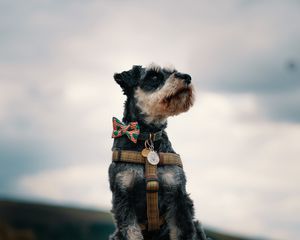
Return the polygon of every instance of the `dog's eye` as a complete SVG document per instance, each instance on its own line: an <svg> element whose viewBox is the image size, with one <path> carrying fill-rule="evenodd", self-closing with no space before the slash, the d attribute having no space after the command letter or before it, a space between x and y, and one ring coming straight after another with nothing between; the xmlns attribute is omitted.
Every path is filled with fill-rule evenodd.
<svg viewBox="0 0 300 240"><path fill-rule="evenodd" d="M152 71L150 72L149 73L147 78L152 82L155 82L159 80L160 79L160 75L162 74Z"/></svg>
<svg viewBox="0 0 300 240"><path fill-rule="evenodd" d="M140 87L144 90L147 91L153 91L163 84L164 82L164 75L162 72L158 72L150 71L149 72L148 71L143 79L141 79Z"/></svg>

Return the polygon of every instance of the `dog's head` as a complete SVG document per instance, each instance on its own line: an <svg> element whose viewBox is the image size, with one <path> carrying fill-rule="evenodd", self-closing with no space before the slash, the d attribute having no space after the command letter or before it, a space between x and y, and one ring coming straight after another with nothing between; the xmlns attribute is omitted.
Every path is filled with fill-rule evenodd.
<svg viewBox="0 0 300 240"><path fill-rule="evenodd" d="M177 115L188 110L193 105L194 99L194 91L191 82L191 77L190 75L179 72L173 68L163 68L152 63L149 67L145 68L141 66L133 66L131 70L120 73L116 73L114 76L115 81L120 85L131 104L126 104L136 108L135 113L141 116L138 118L143 120L148 123L164 123L169 116Z"/></svg>

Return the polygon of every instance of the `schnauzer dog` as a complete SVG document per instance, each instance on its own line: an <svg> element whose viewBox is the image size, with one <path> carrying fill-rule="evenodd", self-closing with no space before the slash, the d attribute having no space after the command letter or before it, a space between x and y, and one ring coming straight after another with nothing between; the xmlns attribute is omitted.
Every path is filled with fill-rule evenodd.
<svg viewBox="0 0 300 240"><path fill-rule="evenodd" d="M110 188L113 194L112 202L113 206L112 210L116 223L116 231L110 236L110 240L140 240L144 239L161 240L207 240L204 231L200 223L194 219L194 210L193 203L186 191L186 177L180 164L158 164L156 170L157 181L159 186L157 204L161 221L159 228L152 230L146 227L150 220L147 211L148 204L146 196L149 192L146 188L147 182L145 171L146 165L140 163L121 161L118 155L112 162L109 168L109 174ZM133 66L131 70L115 74L114 79L121 87L127 98L124 107L123 123L114 118L114 123L118 125L113 133L114 141L112 148L113 152L127 151L136 154L141 154L147 159L151 152L155 155L154 162L164 154L172 154L178 156L173 149L165 130L167 126L167 118L188 111L194 101L194 93L190 75L179 72L172 68L162 68L157 65L153 64L146 68L139 66ZM126 134L118 134L123 131L119 125L125 126ZM157 136L153 139L155 132Z"/></svg>

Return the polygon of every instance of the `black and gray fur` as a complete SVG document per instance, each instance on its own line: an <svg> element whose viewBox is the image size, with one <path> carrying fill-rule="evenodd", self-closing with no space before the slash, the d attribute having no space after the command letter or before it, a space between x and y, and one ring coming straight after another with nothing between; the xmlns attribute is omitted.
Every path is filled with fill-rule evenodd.
<svg viewBox="0 0 300 240"><path fill-rule="evenodd" d="M144 239L161 240L205 240L206 238L203 230L199 222L194 219L194 212L193 203L186 191L186 178L183 169L174 165L162 166L158 166L159 190L159 208L160 214L165 216L166 222L159 231L153 232L141 231L138 224L147 222L146 207L146 184L144 174L144 165L125 163L118 163L112 162L109 168L109 174L110 188L113 194L112 204L113 204L112 212L116 222L116 231L110 236L110 240L140 240ZM123 122L126 123L136 121L140 124L141 132L147 132L151 133L166 129L167 123L164 118L154 121L146 120L148 116L137 104L138 99L135 93L138 88L147 93L152 93L161 89L171 76L184 82L182 83L187 86L191 84L191 77L187 74L180 73L174 69L166 69L153 65L147 69L140 66L133 66L131 70L116 74L114 76L115 81L120 85L127 98L124 111ZM125 136L122 137L114 139L112 150L126 150L141 151L144 147L144 141L138 141L136 145ZM163 131L162 139L155 142L155 150L158 152L166 152L175 153L170 142L166 132Z"/></svg>

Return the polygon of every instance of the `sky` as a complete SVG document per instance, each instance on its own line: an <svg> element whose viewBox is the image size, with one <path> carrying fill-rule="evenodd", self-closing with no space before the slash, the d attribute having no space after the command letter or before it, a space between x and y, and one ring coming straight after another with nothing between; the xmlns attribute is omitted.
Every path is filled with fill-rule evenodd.
<svg viewBox="0 0 300 240"><path fill-rule="evenodd" d="M163 66L173 65L180 71L190 74L196 90L196 103L189 112L169 119L167 131L174 148L181 155L188 181L187 187L195 204L196 216L207 226L226 232L275 239L297 239L300 233L299 143L300 137L300 1L235 0L221 1L144 1L127 0L123 1L49 1L45 0L9 1L0 1L0 196L111 210L111 194L109 190L107 169L111 161L111 146L112 116L122 118L124 97L112 77L114 73L128 70L134 65L147 65L154 62Z"/></svg>

